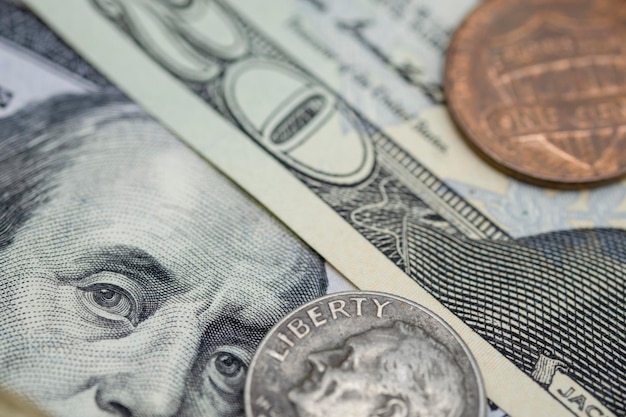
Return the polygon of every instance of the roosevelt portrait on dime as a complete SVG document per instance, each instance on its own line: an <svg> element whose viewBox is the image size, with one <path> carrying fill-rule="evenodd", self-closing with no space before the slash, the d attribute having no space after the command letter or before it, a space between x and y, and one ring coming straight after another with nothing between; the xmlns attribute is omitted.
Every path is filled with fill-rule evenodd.
<svg viewBox="0 0 626 417"><path fill-rule="evenodd" d="M397 320L392 327L374 328L348 338L337 348L311 353L308 357L311 371L303 381L289 391L288 396L300 417L336 417L359 416L388 417L459 417L463 412L465 405L463 374L461 369L445 346L417 327Z"/></svg>
<svg viewBox="0 0 626 417"><path fill-rule="evenodd" d="M74 96L59 96L26 108L0 121L0 268L2 287L0 310L0 385L26 396L54 416L65 417L119 416L123 417L216 416L242 416L242 393L247 367L259 342L272 325L291 309L326 292L327 280L322 259L229 181L137 107L117 94L100 93Z"/></svg>

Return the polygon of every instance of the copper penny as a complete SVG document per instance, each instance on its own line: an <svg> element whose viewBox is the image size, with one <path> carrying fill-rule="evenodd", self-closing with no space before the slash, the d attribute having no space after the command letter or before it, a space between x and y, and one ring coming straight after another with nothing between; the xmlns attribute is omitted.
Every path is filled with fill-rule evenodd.
<svg viewBox="0 0 626 417"><path fill-rule="evenodd" d="M451 114L474 147L506 171L522 179L554 186L598 183L626 174L626 0L487 0L474 11L457 30L448 49L445 73L445 92Z"/></svg>

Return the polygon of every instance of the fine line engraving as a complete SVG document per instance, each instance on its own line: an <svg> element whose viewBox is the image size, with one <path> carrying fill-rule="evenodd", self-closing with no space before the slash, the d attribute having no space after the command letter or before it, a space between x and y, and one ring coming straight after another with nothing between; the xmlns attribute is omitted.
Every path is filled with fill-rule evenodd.
<svg viewBox="0 0 626 417"><path fill-rule="evenodd" d="M0 312L0 361L5 371L0 376L0 386L24 395L52 415L65 417L101 415L144 416L242 416L243 408L242 388L251 356L268 329L291 309L326 292L328 280L322 259L234 185L121 94L28 12L0 2L0 37L30 51L29 64L41 60L41 68L51 68L47 59L100 87L100 91L68 94L61 93L28 104L0 120L0 270L3 288ZM57 71L42 72L47 78L36 82L53 84L59 80ZM19 71L20 56L14 56L12 69ZM12 47L0 51L10 55Z"/></svg>

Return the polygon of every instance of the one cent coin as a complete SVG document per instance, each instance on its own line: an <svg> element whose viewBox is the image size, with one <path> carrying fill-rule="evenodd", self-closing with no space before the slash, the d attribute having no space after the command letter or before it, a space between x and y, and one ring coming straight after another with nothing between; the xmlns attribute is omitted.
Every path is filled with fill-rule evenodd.
<svg viewBox="0 0 626 417"><path fill-rule="evenodd" d="M317 299L293 311L272 329L258 348L248 373L245 390L245 404L247 417L346 417L381 416L484 417L486 413L486 400L482 381L475 361L463 341L441 318L415 303L389 294L357 291L334 294Z"/></svg>
<svg viewBox="0 0 626 417"><path fill-rule="evenodd" d="M457 30L448 49L445 72L445 92L451 114L476 149L513 175L546 185L572 185L602 182L626 174L626 1L620 0L487 0L476 9Z"/></svg>

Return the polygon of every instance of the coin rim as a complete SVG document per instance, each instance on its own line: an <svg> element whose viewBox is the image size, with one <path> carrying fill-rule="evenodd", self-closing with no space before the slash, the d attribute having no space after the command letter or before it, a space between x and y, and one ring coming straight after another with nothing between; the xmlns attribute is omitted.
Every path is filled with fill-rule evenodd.
<svg viewBox="0 0 626 417"><path fill-rule="evenodd" d="M488 8L493 4L511 2L515 0L485 0L480 3L469 13L465 17L461 23L454 32L446 48L443 75L444 95L447 109L465 142L485 161L500 171L515 178L535 185L551 187L559 189L574 189L583 186L597 186L618 181L626 177L626 164L616 172L593 177L579 178L569 178L561 176L541 175L513 163L503 158L497 153L492 151L484 145L482 141L477 139L483 135L473 131L465 122L465 117L460 117L463 113L457 107L462 107L459 103L455 104L454 95L449 92L451 88L445 88L452 84L452 55L464 54L472 55L468 52L455 47L464 39L473 38L466 34L466 27L476 14ZM495 140L501 137L496 135Z"/></svg>
<svg viewBox="0 0 626 417"><path fill-rule="evenodd" d="M292 318L295 313L304 310L309 307L330 298L348 295L355 295L362 296L366 295L375 296L382 296L406 303L420 310L434 319L447 330L448 330L461 346L468 357L476 378L477 382L479 398L479 412L477 417L486 417L487 406L486 408L487 398L484 383L478 364L469 347L457 332L442 318L427 308L413 301L406 298L385 292L373 291L342 291L323 296L310 301L296 308L286 315L269 330L257 348L249 367L244 388L244 395L245 417L253 417L252 402L248 400L250 396L252 381L255 365L272 334L287 321Z"/></svg>

